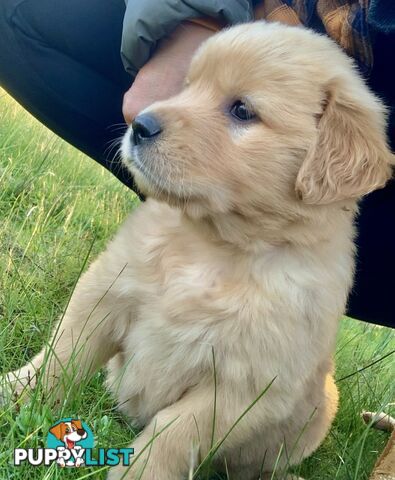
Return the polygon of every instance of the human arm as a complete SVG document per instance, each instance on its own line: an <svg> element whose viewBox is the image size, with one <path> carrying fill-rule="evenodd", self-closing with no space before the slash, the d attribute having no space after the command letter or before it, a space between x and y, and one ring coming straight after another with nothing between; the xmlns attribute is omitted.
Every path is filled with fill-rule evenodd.
<svg viewBox="0 0 395 480"><path fill-rule="evenodd" d="M221 0L214 2L207 0L197 0L176 2L169 0L158 1L154 0L126 0L127 6L124 22L121 55L126 69L135 79L131 87L124 96L123 113L128 124L139 112L155 101L171 97L180 90L192 56L201 43L221 27L251 20L253 16L252 2L248 0Z"/></svg>

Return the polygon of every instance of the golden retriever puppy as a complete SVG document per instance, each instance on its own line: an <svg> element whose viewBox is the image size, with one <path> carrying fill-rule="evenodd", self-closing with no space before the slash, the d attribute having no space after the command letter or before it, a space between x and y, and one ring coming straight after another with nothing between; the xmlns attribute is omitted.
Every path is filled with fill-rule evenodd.
<svg viewBox="0 0 395 480"><path fill-rule="evenodd" d="M109 362L109 380L122 409L144 428L133 444L136 461L128 471L124 468L111 469L109 479L181 480L211 453L217 470L228 470L231 479L253 480L276 469L282 479L288 466L300 462L322 443L337 410L338 395L333 379L332 357L338 320L342 316L352 283L354 263L354 222L359 197L383 186L390 177L393 158L385 143L385 108L366 86L349 59L331 40L302 28L261 22L233 27L214 36L199 49L192 62L183 92L169 100L156 103L139 114L124 138L122 150L125 161L148 199L131 215L106 250L81 278L66 312L53 337L50 354L40 353L30 364L7 376L17 390L28 382L33 387L38 375L49 388L60 384L65 373L75 382Z"/></svg>

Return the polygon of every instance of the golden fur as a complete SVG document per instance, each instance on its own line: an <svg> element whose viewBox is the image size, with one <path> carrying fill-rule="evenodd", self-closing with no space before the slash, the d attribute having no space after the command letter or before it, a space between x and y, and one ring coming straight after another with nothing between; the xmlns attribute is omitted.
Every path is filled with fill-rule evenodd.
<svg viewBox="0 0 395 480"><path fill-rule="evenodd" d="M55 352L43 367L44 351L28 365L7 377L19 388L39 368L50 386L63 371L76 369L78 380L109 362L109 383L117 396L121 408L144 428L133 444L138 460L125 476L127 480L140 478L138 472L145 464L143 480L180 480L207 455L212 445L229 433L213 460L219 471L227 467L231 479L257 479L261 471L271 472L282 447L277 470L299 462L317 448L325 436L336 413L338 393L332 378L332 357L338 320L344 312L352 281L354 260L353 225L359 197L383 186L390 176L393 159L385 141L385 110L379 100L369 91L344 53L329 39L302 28L261 22L230 28L204 43L193 59L184 90L174 98L154 104L146 110L160 119L164 131L149 145L131 150L129 130L123 145L124 158L141 188L150 198L131 215L112 242L81 279L53 342ZM229 105L242 97L260 117L248 123L237 123L229 113ZM269 389L233 429L236 420L272 381ZM110 470L110 480L120 479L124 472L121 467ZM160 433L151 448L143 449L155 433ZM216 396L214 390L213 360L216 366ZM214 397L216 402L214 434L213 429Z"/></svg>

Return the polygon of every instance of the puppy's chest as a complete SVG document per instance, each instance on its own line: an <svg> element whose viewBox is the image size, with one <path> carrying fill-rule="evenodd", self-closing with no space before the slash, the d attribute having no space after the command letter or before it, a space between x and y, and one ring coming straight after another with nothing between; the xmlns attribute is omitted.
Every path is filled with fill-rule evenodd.
<svg viewBox="0 0 395 480"><path fill-rule="evenodd" d="M216 345L223 340L227 328L231 329L243 322L245 327L251 318L252 308L249 300L255 296L255 304L260 296L244 279L236 280L229 271L229 266L216 262L186 259L181 264L167 264L163 274L156 276L156 283L147 285L146 294L139 295L136 320L132 326L127 343L139 365L150 365L151 371L154 363L159 372L163 367L167 372L174 366L177 377L182 376L183 366L201 365L211 358L211 346ZM156 265L156 271L161 270Z"/></svg>
<svg viewBox="0 0 395 480"><path fill-rule="evenodd" d="M147 320L150 315L145 307L171 324L214 324L238 314L242 305L248 304L255 294L255 299L259 298L257 289L244 275L233 272L229 264L218 262L208 259L199 262L186 259L178 265L168 265L160 277L158 276L154 294L140 299L141 303L140 316Z"/></svg>
<svg viewBox="0 0 395 480"><path fill-rule="evenodd" d="M264 268L255 273L251 263L220 256L207 255L194 258L192 252L178 247L176 256L166 249L151 257L138 268L139 292L135 318L123 342L123 350L128 361L126 368L124 388L125 397L135 398L136 406L132 408L145 418L158 408L176 400L189 388L200 382L203 376L211 375L213 350L215 355L218 375L228 379L245 378L259 388L279 373L279 367L283 371L301 371L297 360L311 363L320 351L327 350L327 346L314 339L327 337L312 327L305 301L308 295L301 295L305 286L292 282L281 268ZM299 378L293 372L291 378Z"/></svg>
<svg viewBox="0 0 395 480"><path fill-rule="evenodd" d="M147 418L159 408L176 400L188 389L200 382L207 375L211 377L213 350L219 363L225 357L238 364L242 362L248 368L241 339L238 349L232 348L234 328L243 328L241 324L249 321L249 315L243 316L240 309L244 289L223 277L220 272L205 265L200 268L195 264L167 272L166 282L157 284L155 293L140 298L136 321L132 326L124 343L125 358L131 359L126 368L126 382L124 390L128 396L135 399L135 411L139 417ZM254 346L246 340L250 349ZM248 300L244 299L244 307ZM241 357L238 362L235 357Z"/></svg>
<svg viewBox="0 0 395 480"><path fill-rule="evenodd" d="M208 365L212 360L212 348L231 357L242 356L244 361L245 350L255 351L257 356L269 352L275 336L276 341L283 337L282 329L278 322L292 315L292 300L284 290L284 286L274 278L269 282L253 275L239 263L237 269L229 262L222 262L217 259L196 261L186 258L182 264L167 264L164 274L156 277L156 284L147 285L147 294L139 296L136 321L131 328L130 335L127 343L140 365L164 365L167 372L174 366L176 376L182 375L183 366L200 365ZM299 329L303 330L305 325L298 325Z"/></svg>
<svg viewBox="0 0 395 480"><path fill-rule="evenodd" d="M156 255L146 256L143 266L137 272L139 280L138 311L138 323L149 323L155 319L160 319L162 325L168 327L201 329L204 333L210 328L214 335L216 325L227 326L236 330L258 324L262 327L285 315L289 318L296 307L300 315L304 311L309 286L290 276L286 268L273 262L271 266L266 266L264 259L252 259L244 256L236 257L214 249L210 250L196 244L190 249L187 242L183 245L173 245L168 241L156 249Z"/></svg>

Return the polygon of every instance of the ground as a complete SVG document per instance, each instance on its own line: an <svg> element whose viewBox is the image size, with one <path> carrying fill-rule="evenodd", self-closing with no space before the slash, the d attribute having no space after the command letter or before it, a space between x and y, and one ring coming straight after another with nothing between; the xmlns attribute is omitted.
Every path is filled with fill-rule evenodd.
<svg viewBox="0 0 395 480"><path fill-rule="evenodd" d="M38 351L48 337L51 325L62 312L80 274L103 247L125 217L138 203L137 197L102 168L50 133L0 90L0 374L22 365ZM340 408L334 424L324 444L295 471L308 480L367 480L376 459L389 435L365 427L359 416L362 410L394 412L394 356L386 355L395 349L395 333L390 330L345 318L341 321L336 352L336 376L341 395ZM93 429L96 446L120 448L129 445L135 433L126 420L116 409L114 402L103 386L104 373L100 372L87 384L77 389L64 403L53 406L48 405L37 395L27 404L0 406L0 480L17 479L41 480L65 477L74 479L105 478L105 469L92 468L61 470L55 465L51 467L13 467L12 462L13 449L17 447L33 448L44 445L48 428L60 418L74 416L81 418ZM205 473L200 478L220 478Z"/></svg>

